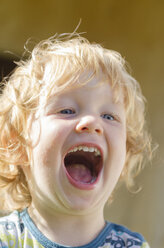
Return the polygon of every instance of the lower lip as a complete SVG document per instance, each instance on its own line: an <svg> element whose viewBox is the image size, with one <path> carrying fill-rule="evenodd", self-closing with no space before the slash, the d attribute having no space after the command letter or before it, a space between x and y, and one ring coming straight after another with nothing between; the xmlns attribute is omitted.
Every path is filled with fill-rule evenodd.
<svg viewBox="0 0 164 248"><path fill-rule="evenodd" d="M93 190L96 186L100 178L101 171L95 181L91 183L84 183L74 180L68 173L64 165L65 172L69 182L75 187L82 190Z"/></svg>

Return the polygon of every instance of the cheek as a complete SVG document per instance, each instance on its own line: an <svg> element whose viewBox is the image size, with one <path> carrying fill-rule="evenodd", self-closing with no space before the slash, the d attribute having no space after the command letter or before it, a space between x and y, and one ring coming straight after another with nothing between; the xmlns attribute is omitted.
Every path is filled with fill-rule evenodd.
<svg viewBox="0 0 164 248"><path fill-rule="evenodd" d="M35 146L33 148L34 163L41 163L45 165L48 165L58 159L58 157L61 153L62 148L67 137L69 133L69 129L67 125L62 121L55 120L48 122L42 121L41 125L35 124L33 130L34 135L33 138L33 145L35 142Z"/></svg>
<svg viewBox="0 0 164 248"><path fill-rule="evenodd" d="M108 146L108 150L109 160L111 160L111 163L114 168L114 170L116 169L121 170L123 167L125 163L126 155L126 132L124 128L120 129L116 129L108 130L108 142L107 140Z"/></svg>
<svg viewBox="0 0 164 248"><path fill-rule="evenodd" d="M118 138L116 143L116 140L114 146L115 157L116 163L119 169L121 170L124 166L126 158L126 138L125 137L121 138Z"/></svg>
<svg viewBox="0 0 164 248"><path fill-rule="evenodd" d="M126 139L118 137L116 135L110 138L113 140L110 140L108 152L108 158L105 169L104 174L104 182L107 182L108 186L112 191L113 189L117 183L122 172L125 164L126 154Z"/></svg>
<svg viewBox="0 0 164 248"><path fill-rule="evenodd" d="M117 153L117 151L121 151L121 149L124 153L126 149L126 129L123 127L120 128L116 127L108 127L106 130L107 142L111 148L111 149L113 148Z"/></svg>
<svg viewBox="0 0 164 248"><path fill-rule="evenodd" d="M57 139L61 138L66 135L67 135L67 133L70 128L69 127L69 122L68 122L65 120L61 120L50 118L48 121L44 120L43 121L41 127L42 125L42 132L46 137L53 138L53 137Z"/></svg>

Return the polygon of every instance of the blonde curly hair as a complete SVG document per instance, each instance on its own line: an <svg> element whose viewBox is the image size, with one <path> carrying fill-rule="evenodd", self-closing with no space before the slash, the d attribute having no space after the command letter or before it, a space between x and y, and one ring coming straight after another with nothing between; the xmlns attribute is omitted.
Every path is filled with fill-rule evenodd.
<svg viewBox="0 0 164 248"><path fill-rule="evenodd" d="M28 123L30 116L43 106L52 93L52 91L56 93L61 91L69 87L77 87L77 81L79 77L84 70L92 70L92 75L86 79L83 84L87 83L92 77L99 74L101 70L105 76L109 78L111 85L114 90L116 101L119 96L119 89L123 90L126 115L127 137L127 151L126 162L120 179L124 180L129 188L134 185L134 177L139 173L143 166L143 158L150 158L151 152L151 138L147 130L145 123L145 101L138 83L127 71L125 61L118 52L106 49L97 44L92 44L86 39L77 34L63 36L55 36L41 42L35 46L28 59L18 62L16 68L10 76L3 79L2 83L4 87L0 99L0 169L1 209L10 210L18 209L19 210L29 206L31 202L31 197L26 179L21 166L26 166L30 165L30 150L29 127Z"/></svg>

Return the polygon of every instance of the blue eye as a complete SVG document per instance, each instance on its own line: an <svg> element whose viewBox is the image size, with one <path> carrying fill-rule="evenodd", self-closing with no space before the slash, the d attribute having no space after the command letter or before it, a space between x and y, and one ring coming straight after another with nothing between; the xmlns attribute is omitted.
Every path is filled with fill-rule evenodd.
<svg viewBox="0 0 164 248"><path fill-rule="evenodd" d="M63 109L58 112L61 114L74 114L76 112L74 110L70 109Z"/></svg>
<svg viewBox="0 0 164 248"><path fill-rule="evenodd" d="M102 114L101 117L108 120L113 120L111 121L115 120L114 116L110 114Z"/></svg>

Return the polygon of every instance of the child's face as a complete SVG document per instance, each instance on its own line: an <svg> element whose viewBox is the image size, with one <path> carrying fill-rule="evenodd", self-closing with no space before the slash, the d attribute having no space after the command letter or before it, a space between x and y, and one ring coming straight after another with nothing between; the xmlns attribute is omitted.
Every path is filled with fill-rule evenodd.
<svg viewBox="0 0 164 248"><path fill-rule="evenodd" d="M78 88L68 89L57 96L52 96L49 100L42 114L32 124L31 137L34 147L32 151L33 159L32 166L25 171L28 178L34 203L49 209L60 209L60 211L86 210L96 208L102 210L105 204L116 184L122 171L124 165L126 154L126 126L125 113L122 96L120 98L120 102L114 103L112 99L113 95L109 82L101 78L94 77L87 85ZM93 87L100 79L103 83Z"/></svg>

